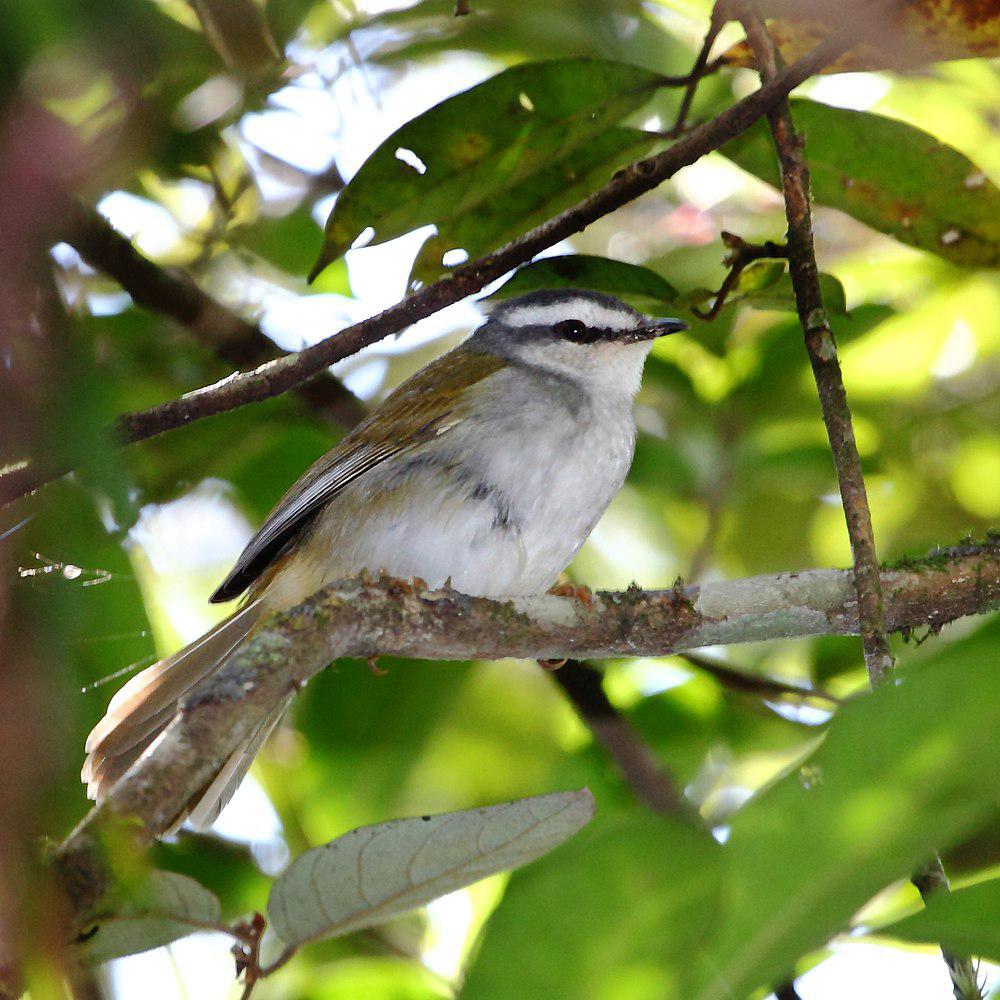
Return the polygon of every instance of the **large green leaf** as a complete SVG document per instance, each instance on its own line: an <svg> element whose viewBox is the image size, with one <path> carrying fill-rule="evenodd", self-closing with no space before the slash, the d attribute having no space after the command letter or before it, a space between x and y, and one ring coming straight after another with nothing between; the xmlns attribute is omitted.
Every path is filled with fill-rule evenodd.
<svg viewBox="0 0 1000 1000"><path fill-rule="evenodd" d="M787 974L800 956L819 947L846 925L854 912L884 886L905 876L936 848L945 849L991 814L1000 786L994 734L1000 729L1000 681L988 643L965 642L946 650L896 687L844 705L831 724L826 740L801 771L788 776L737 814L725 853L730 865L729 890L710 945L696 965L696 981L683 995L700 1000L721 1000L744 995Z"/></svg>
<svg viewBox="0 0 1000 1000"><path fill-rule="evenodd" d="M496 873L519 867L549 852L587 824L593 816L594 802L588 790L583 790L532 797L497 806L394 820L354 830L297 858L275 882L266 908L272 925L284 942L297 945L380 923Z"/></svg>
<svg viewBox="0 0 1000 1000"><path fill-rule="evenodd" d="M706 834L668 817L641 815L603 823L578 837L545 862L513 877L500 905L487 926L482 945L462 992L463 1000L499 1000L528 995L564 1000L610 997L620 1000L677 997L683 968L710 929L719 901L720 847Z"/></svg>
<svg viewBox="0 0 1000 1000"><path fill-rule="evenodd" d="M1000 963L1000 879L991 879L948 894L939 893L930 900L925 909L888 926L878 929L877 933L920 943L936 942L961 954L970 954Z"/></svg>
<svg viewBox="0 0 1000 1000"><path fill-rule="evenodd" d="M375 150L338 198L327 223L323 249L311 277L345 252L365 229L372 229L374 243L387 240L427 224L441 224L477 211L538 172L546 172L575 149L588 143L646 102L663 78L649 70L623 63L597 59L564 59L518 65L442 102L396 131Z"/></svg>
<svg viewBox="0 0 1000 1000"><path fill-rule="evenodd" d="M438 232L426 241L417 257L410 278L410 284L433 281L446 270L441 258L449 251L461 249L472 259L498 247L574 204L608 180L616 169L647 154L658 139L655 135L635 128L614 126L555 160L511 188L485 200L471 212L458 215L437 224Z"/></svg>
<svg viewBox="0 0 1000 1000"><path fill-rule="evenodd" d="M582 288L618 296L638 308L646 310L676 303L678 296L677 290L667 281L654 271L645 267L598 256L571 254L544 258L522 267L489 298L502 299L541 289L570 288Z"/></svg>
<svg viewBox="0 0 1000 1000"><path fill-rule="evenodd" d="M971 160L933 136L907 124L870 113L844 110L801 99L791 102L793 118L806 139L805 151L816 201L842 210L868 225L905 243L967 266L994 266L1000 263L1000 191ZM779 186L778 164L767 125L761 122L723 147L722 152L750 173Z"/></svg>

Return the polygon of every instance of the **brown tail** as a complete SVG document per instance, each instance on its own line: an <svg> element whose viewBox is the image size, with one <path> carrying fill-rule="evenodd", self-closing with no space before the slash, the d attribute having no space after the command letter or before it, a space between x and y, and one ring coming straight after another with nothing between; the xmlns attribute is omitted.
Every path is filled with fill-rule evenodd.
<svg viewBox="0 0 1000 1000"><path fill-rule="evenodd" d="M256 600L239 610L188 646L136 675L115 694L104 717L88 736L85 748L88 754L81 773L90 798L101 801L117 781L165 729L174 716L179 699L194 685L215 671L252 629L261 614L260 601ZM232 796L261 746L287 705L287 700L269 714L242 745L237 748L201 797L178 818L177 825L187 817L199 828L210 826Z"/></svg>

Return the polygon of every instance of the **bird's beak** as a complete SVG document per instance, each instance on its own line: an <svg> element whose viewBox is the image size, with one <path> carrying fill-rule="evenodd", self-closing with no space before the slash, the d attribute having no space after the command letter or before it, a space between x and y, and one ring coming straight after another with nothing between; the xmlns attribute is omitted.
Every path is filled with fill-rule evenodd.
<svg viewBox="0 0 1000 1000"><path fill-rule="evenodd" d="M665 318L652 321L628 333L626 337L628 342L640 342L654 339L688 329L688 325L683 321L672 318Z"/></svg>

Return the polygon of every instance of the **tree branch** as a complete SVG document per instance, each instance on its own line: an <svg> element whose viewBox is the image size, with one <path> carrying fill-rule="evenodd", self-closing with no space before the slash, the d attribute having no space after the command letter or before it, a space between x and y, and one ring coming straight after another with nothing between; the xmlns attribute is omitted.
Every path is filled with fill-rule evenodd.
<svg viewBox="0 0 1000 1000"><path fill-rule="evenodd" d="M144 756L113 789L111 796L84 819L59 851L55 860L75 913L84 915L96 904L109 881L99 851L99 830L113 817L136 816L129 824L141 841L150 839L169 825L272 706L336 658L390 655L438 660L516 657L545 658L662 655L700 646L824 634L858 634L857 604L850 570L810 570L661 591L628 590L594 595L589 601L545 595L502 602L469 597L450 590L426 591L402 581L364 579L333 584L297 608L272 618L210 678L185 695L180 711L151 753ZM926 625L936 628L963 616L1000 607L1000 541L945 551L927 563L884 572L889 626L894 630Z"/></svg>
<svg viewBox="0 0 1000 1000"><path fill-rule="evenodd" d="M552 672L553 679L566 695L583 720L610 757L637 798L654 812L675 814L689 819L696 815L666 769L609 700L604 690L600 671L589 664L575 659L569 659L563 666Z"/></svg>
<svg viewBox="0 0 1000 1000"><path fill-rule="evenodd" d="M714 293L712 306L706 310L694 305L690 310L700 318L707 321L714 319L725 305L730 294L744 270L753 262L764 259L788 259L788 247L768 241L758 245L749 243L734 233L721 231L721 238L728 251L723 259L723 263L729 270L718 291Z"/></svg>
<svg viewBox="0 0 1000 1000"><path fill-rule="evenodd" d="M802 152L803 142L796 133L787 100L781 100L767 115L779 160L788 230L787 241L790 274L836 469L853 557L860 626L866 664L872 689L892 683L894 660L889 643L886 611L866 490L834 336L822 301L811 221L809 172ZM740 15L763 84L779 76L777 51L754 0L740 0ZM970 959L941 949L950 975L956 1000L981 1000L982 994ZM949 892L949 882L937 853L911 879L925 901L933 891Z"/></svg>
<svg viewBox="0 0 1000 1000"><path fill-rule="evenodd" d="M652 189L682 169L741 133L806 79L836 59L855 39L853 31L825 41L781 74L710 121L699 126L664 151L619 170L608 184L572 207L487 256L456 268L451 274L423 288L388 309L299 352L264 363L250 372L235 374L219 382L147 410L121 415L111 432L119 444L134 443L228 410L277 396L304 383L333 364L478 291L522 263ZM19 483L5 483L0 477L0 496L10 500L19 495Z"/></svg>

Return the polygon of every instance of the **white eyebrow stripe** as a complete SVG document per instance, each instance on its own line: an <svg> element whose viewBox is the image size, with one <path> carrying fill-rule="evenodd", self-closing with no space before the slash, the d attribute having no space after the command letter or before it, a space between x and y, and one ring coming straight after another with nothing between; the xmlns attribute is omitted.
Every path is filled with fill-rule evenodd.
<svg viewBox="0 0 1000 1000"><path fill-rule="evenodd" d="M500 318L503 323L509 326L521 326L550 325L563 320L576 319L589 326L602 329L625 330L634 329L640 322L638 317L614 308L584 299L541 305L524 305L505 310Z"/></svg>

